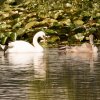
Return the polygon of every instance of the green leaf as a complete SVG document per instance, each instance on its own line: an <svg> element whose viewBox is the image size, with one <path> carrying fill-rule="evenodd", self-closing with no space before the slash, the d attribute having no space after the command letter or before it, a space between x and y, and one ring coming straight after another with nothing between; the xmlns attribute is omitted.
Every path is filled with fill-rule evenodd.
<svg viewBox="0 0 100 100"><path fill-rule="evenodd" d="M74 35L76 39L81 41L85 38L84 37L83 33L79 33Z"/></svg>
<svg viewBox="0 0 100 100"><path fill-rule="evenodd" d="M33 26L35 26L39 24L39 22L35 21L31 22L30 21L27 25L26 23L25 29L28 29L32 27Z"/></svg>
<svg viewBox="0 0 100 100"><path fill-rule="evenodd" d="M5 44L7 40L7 37L3 37L1 40L1 44Z"/></svg>
<svg viewBox="0 0 100 100"><path fill-rule="evenodd" d="M10 35L10 39L13 41L15 41L17 37L16 33L11 33Z"/></svg>
<svg viewBox="0 0 100 100"><path fill-rule="evenodd" d="M44 30L50 35L55 34L57 32L51 29L46 29L48 30Z"/></svg>
<svg viewBox="0 0 100 100"><path fill-rule="evenodd" d="M0 33L0 38L3 38L4 37L4 33Z"/></svg>
<svg viewBox="0 0 100 100"><path fill-rule="evenodd" d="M85 23L81 20L75 20L74 23L76 25L83 25Z"/></svg>

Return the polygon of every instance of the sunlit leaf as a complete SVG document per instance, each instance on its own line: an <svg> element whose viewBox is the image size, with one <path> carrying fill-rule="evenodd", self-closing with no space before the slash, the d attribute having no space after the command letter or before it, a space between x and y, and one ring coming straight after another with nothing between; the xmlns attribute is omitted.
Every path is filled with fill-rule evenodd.
<svg viewBox="0 0 100 100"><path fill-rule="evenodd" d="M23 28L19 28L19 30L17 30L17 35L22 35L25 31L25 29Z"/></svg>
<svg viewBox="0 0 100 100"><path fill-rule="evenodd" d="M75 20L74 23L76 25L83 25L84 22L81 20Z"/></svg>
<svg viewBox="0 0 100 100"><path fill-rule="evenodd" d="M39 24L39 22L35 21L31 22L30 21L27 25L26 23L25 29L28 29L32 27L33 26L35 26Z"/></svg>
<svg viewBox="0 0 100 100"><path fill-rule="evenodd" d="M70 3L66 3L66 7L72 7L72 5Z"/></svg>
<svg viewBox="0 0 100 100"><path fill-rule="evenodd" d="M79 33L74 35L76 39L81 41L85 38L84 37L83 33Z"/></svg>
<svg viewBox="0 0 100 100"><path fill-rule="evenodd" d="M23 23L19 22L17 23L13 26L13 30L14 29L22 26L20 25Z"/></svg>

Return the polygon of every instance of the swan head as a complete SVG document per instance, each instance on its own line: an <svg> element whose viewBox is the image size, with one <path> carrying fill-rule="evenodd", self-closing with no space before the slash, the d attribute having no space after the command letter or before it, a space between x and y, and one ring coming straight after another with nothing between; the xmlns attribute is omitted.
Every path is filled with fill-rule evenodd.
<svg viewBox="0 0 100 100"><path fill-rule="evenodd" d="M44 39L46 35L45 32L41 31L37 32L37 33L34 37L40 38L39 37L43 39Z"/></svg>
<svg viewBox="0 0 100 100"><path fill-rule="evenodd" d="M38 38L39 38L43 39L41 40L45 42L45 38L46 36L45 32L41 31L40 31L36 33L33 38L33 45L37 47L41 45L38 44Z"/></svg>

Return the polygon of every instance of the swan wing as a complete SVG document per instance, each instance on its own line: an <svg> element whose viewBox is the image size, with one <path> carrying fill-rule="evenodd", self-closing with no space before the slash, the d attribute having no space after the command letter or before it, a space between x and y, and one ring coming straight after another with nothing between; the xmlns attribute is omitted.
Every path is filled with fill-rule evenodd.
<svg viewBox="0 0 100 100"><path fill-rule="evenodd" d="M16 42L12 42L8 44L8 49L5 51L9 53L14 52L19 52L17 53L23 52L21 53L28 52L42 52L43 50L44 49L40 47L36 47L25 41L14 41Z"/></svg>
<svg viewBox="0 0 100 100"><path fill-rule="evenodd" d="M6 51L11 52L33 52L34 50L34 45L33 47L30 43L23 41L14 41L16 42L12 42L8 44L8 50Z"/></svg>

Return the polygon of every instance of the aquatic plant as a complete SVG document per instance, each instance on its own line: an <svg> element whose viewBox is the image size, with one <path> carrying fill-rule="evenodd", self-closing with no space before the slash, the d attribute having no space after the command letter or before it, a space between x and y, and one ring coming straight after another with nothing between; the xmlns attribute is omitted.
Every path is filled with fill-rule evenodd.
<svg viewBox="0 0 100 100"><path fill-rule="evenodd" d="M31 39L30 39L37 31L42 30L46 31L47 35L53 36L52 33L55 36L59 37L60 41L71 41L71 43L72 43L79 40L81 43L89 34L93 34L95 35L95 39L99 40L100 38L100 12L99 8L100 8L99 0L91 0L93 1L85 0L80 0L82 1L76 0L67 0L69 1L63 0L58 0L60 1L52 0L10 0L6 0L2 2L1 1L0 12L0 43L1 43L5 44L10 38L11 42L15 40L11 38L14 37L14 33L18 34L17 35L17 39L24 39L30 42ZM52 43L56 43L55 40L56 39L52 39ZM60 36L64 35L66 39L65 39ZM2 33L3 35L3 36L1 35Z"/></svg>

